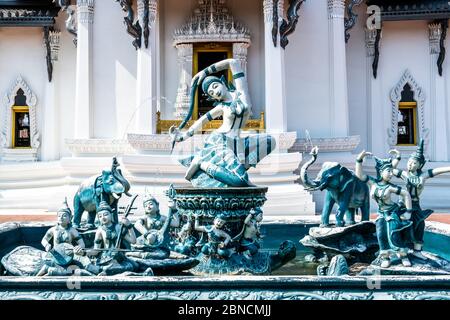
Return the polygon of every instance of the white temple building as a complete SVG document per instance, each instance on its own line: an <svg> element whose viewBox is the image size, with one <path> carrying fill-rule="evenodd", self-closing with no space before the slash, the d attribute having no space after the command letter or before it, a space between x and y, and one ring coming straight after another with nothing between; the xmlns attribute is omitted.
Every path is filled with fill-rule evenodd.
<svg viewBox="0 0 450 320"><path fill-rule="evenodd" d="M248 134L264 131L277 137L277 149L256 168L249 171L252 183L269 187L268 200L264 208L265 216L295 216L316 214L322 209L323 193L308 193L299 182L299 168L314 144L319 146L319 160L310 175L317 173L323 161L337 161L352 169L358 152L368 150L380 157L387 157L389 149L398 148L404 157L399 167L405 168L407 158L416 148L421 139L425 139L427 169L450 165L450 65L444 53L450 52L450 42L446 40L450 7L449 1L433 0L298 0L54 0L0 0L0 209L37 209L55 211L66 196L70 199L84 179L111 165L111 158L117 156L125 175L132 185L131 193L143 194L146 189L158 196L164 205L163 191L171 184L189 186L184 177L185 168L178 163L177 156L199 146L204 135L178 145L172 155L168 127L179 122L187 114L191 78L210 64L226 58L237 58L247 73L254 115L248 125ZM422 206L440 212L450 209L450 174L437 177L428 183L423 195ZM196 103L193 120L205 113L212 106L199 94ZM367 172L374 172L373 162L365 163ZM204 129L205 135L218 124Z"/></svg>

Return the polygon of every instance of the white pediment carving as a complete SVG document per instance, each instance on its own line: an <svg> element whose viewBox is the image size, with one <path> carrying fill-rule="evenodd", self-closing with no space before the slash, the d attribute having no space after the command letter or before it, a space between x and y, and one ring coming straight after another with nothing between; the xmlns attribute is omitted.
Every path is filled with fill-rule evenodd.
<svg viewBox="0 0 450 320"><path fill-rule="evenodd" d="M186 24L174 32L174 46L184 43L211 42L238 42L251 43L249 29L242 24L236 21L226 6L226 0L198 0L198 6Z"/></svg>
<svg viewBox="0 0 450 320"><path fill-rule="evenodd" d="M406 70L400 80L392 90L390 95L391 103L391 127L388 129L389 145L394 148L397 144L398 138L398 123L399 103L402 98L402 92L406 84L408 83L414 93L414 99L417 103L417 115L418 119L417 128L419 132L419 139L424 139L426 144L428 143L428 137L429 131L425 125L425 93L414 78L409 70Z"/></svg>
<svg viewBox="0 0 450 320"><path fill-rule="evenodd" d="M2 117L3 121L0 134L0 146L3 148L12 148L12 130L13 124L12 109L15 104L15 99L19 90L23 91L26 98L26 103L29 108L29 112L31 148L36 149L40 148L39 134L37 127L36 110L37 100L36 96L23 78L20 75L15 81L11 88L4 96L2 100Z"/></svg>

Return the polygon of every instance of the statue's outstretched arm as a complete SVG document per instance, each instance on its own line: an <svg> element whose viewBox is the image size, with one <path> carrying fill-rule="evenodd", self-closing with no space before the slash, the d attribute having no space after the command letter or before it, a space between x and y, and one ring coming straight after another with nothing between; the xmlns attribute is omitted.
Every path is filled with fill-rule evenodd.
<svg viewBox="0 0 450 320"><path fill-rule="evenodd" d="M428 171L429 178L432 178L438 175L444 174L446 173L450 173L450 167L443 167L434 169ZM427 178L426 176L425 178Z"/></svg>
<svg viewBox="0 0 450 320"><path fill-rule="evenodd" d="M364 149L358 156L356 160L355 169L355 174L360 180L364 182L368 182L370 181L368 176L364 173L363 168L363 162L365 157L368 156L372 155L372 153L368 152L367 153Z"/></svg>
<svg viewBox="0 0 450 320"><path fill-rule="evenodd" d="M172 127L171 130L170 134L174 136L175 136L175 141L179 142L187 140L195 134L195 132L202 128L205 124L221 116L222 116L223 111L221 105L217 106L213 109L208 112L199 119L186 131L182 133L180 132L178 128Z"/></svg>
<svg viewBox="0 0 450 320"><path fill-rule="evenodd" d="M203 226L201 226L199 220L197 216L195 218L195 224L194 228L196 231L203 232L207 232L206 228Z"/></svg>
<svg viewBox="0 0 450 320"><path fill-rule="evenodd" d="M404 171L397 168L401 160L401 155L400 151L396 149L393 149L389 151L389 154L393 156L392 159L393 175L398 178L405 180L408 178L407 174L408 173Z"/></svg>
<svg viewBox="0 0 450 320"><path fill-rule="evenodd" d="M241 93L241 99L248 107L251 111L251 104L249 92L248 88L248 84L246 75L240 64L239 60L235 59L226 59L213 64L207 68L201 71L194 76L192 83L197 79L201 82L206 76L211 75L218 72L230 69L231 71L235 86L237 91Z"/></svg>

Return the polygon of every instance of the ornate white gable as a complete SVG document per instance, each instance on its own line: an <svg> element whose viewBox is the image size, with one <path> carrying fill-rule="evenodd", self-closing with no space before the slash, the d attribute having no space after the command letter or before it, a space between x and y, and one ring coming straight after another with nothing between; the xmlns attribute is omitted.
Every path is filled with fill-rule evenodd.
<svg viewBox="0 0 450 320"><path fill-rule="evenodd" d="M397 145L398 137L398 123L399 103L402 98L402 92L406 84L410 84L409 85L414 93L414 99L417 103L417 114L418 118L417 129L419 132L419 139L424 139L426 144L429 131L425 126L425 112L424 108L425 100L425 94L422 89L417 82L413 77L409 70L406 70L397 85L392 89L390 98L391 100L391 125L388 130L389 144L392 148Z"/></svg>
<svg viewBox="0 0 450 320"><path fill-rule="evenodd" d="M174 45L176 46L182 43L211 42L239 42L250 43L250 33L248 28L238 22L235 21L229 10L226 6L226 0L198 0L199 7L195 9L193 14L185 25L178 29L174 33Z"/></svg>
<svg viewBox="0 0 450 320"><path fill-rule="evenodd" d="M232 43L233 51L233 58L239 61L243 70L246 72L248 48L251 42L250 30L235 20L226 6L226 0L198 0L198 6L186 24L174 32L174 45L178 52L178 60L180 67L180 75L174 114L175 119L183 119L186 115L189 109L189 97L190 85L193 74L193 60L194 44L200 43L221 42L225 42Z"/></svg>
<svg viewBox="0 0 450 320"><path fill-rule="evenodd" d="M37 98L28 85L20 75L15 81L11 88L4 96L2 100L2 122L0 136L0 145L3 149L3 154L12 154L7 150L13 148L12 143L12 130L13 124L12 109L15 104L15 99L19 90L23 91L26 98L26 103L29 108L30 126L31 150L28 152L24 150L17 151L17 153L26 155L25 158L35 160L37 150L40 146L40 140L39 142L40 135L37 129L36 112Z"/></svg>

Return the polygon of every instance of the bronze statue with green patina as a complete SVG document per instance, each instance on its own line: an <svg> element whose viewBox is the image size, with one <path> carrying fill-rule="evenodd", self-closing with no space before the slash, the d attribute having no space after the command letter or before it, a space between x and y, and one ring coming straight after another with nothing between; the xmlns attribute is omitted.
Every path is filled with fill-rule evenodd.
<svg viewBox="0 0 450 320"><path fill-rule="evenodd" d="M365 157L373 155L369 152L363 151L358 156L356 160L356 176L362 181L369 184L371 196L378 206L378 216L376 222L376 230L379 247L379 252L380 266L383 268L390 268L393 258L400 258L403 266L410 267L411 263L408 257L409 239L410 228L412 224L410 220L413 211L411 197L407 190L391 183L394 167L393 169L392 159L380 159L375 157L376 164L375 169L378 176L374 177L365 174L363 168L363 162ZM393 196L399 196L403 201L404 207L393 199Z"/></svg>
<svg viewBox="0 0 450 320"><path fill-rule="evenodd" d="M222 125L208 136L204 145L197 153L179 161L188 168L185 177L196 187L250 187L254 186L249 179L247 171L258 163L275 149L276 145L275 139L271 136L266 134L258 134L242 137L240 135L252 113L250 98L246 76L238 60L234 59L227 59L214 64L195 75L192 81L190 100L190 109L186 118L178 128L171 126L170 131L174 144L189 139L207 123L222 116L223 120ZM197 89L200 84L203 91L215 104L214 108L200 118L186 131L181 131L192 116ZM234 84L228 84L224 77L220 78L211 75L215 73L230 69L233 76Z"/></svg>
<svg viewBox="0 0 450 320"><path fill-rule="evenodd" d="M412 216L413 228L412 228L414 247L414 254L418 257L426 259L421 253L423 246L423 242L425 227L425 221L433 212L433 210L422 210L420 203L420 197L428 180L445 173L450 173L450 167L444 167L432 169L424 171L423 168L426 163L424 152L425 141L422 139L416 151L409 157L406 170L399 170L397 167L401 159L401 153L397 150L391 150L390 153L395 155L393 162L393 175L401 179L406 183L406 187L411 196L413 209Z"/></svg>
<svg viewBox="0 0 450 320"><path fill-rule="evenodd" d="M369 190L366 184L359 180L352 171L337 162L324 162L316 178L312 181L307 174L310 166L314 164L318 157L319 149L317 146L312 148L310 153L311 159L304 164L301 169L300 177L306 189L310 191L317 191L315 190L325 191L324 205L321 217L321 227L330 227L330 216L334 206L337 205L338 209L336 213L336 226L341 227L356 224L355 216L360 210L361 214L361 221L369 221L370 209L370 201Z"/></svg>
<svg viewBox="0 0 450 320"><path fill-rule="evenodd" d="M56 276L60 276L76 274L81 275L93 275L98 273L99 269L95 267L84 253L85 243L78 231L71 225L72 212L67 203L67 198L57 213L57 224L49 229L44 236L41 243L47 253L44 266L38 271L37 276L51 275Z"/></svg>

